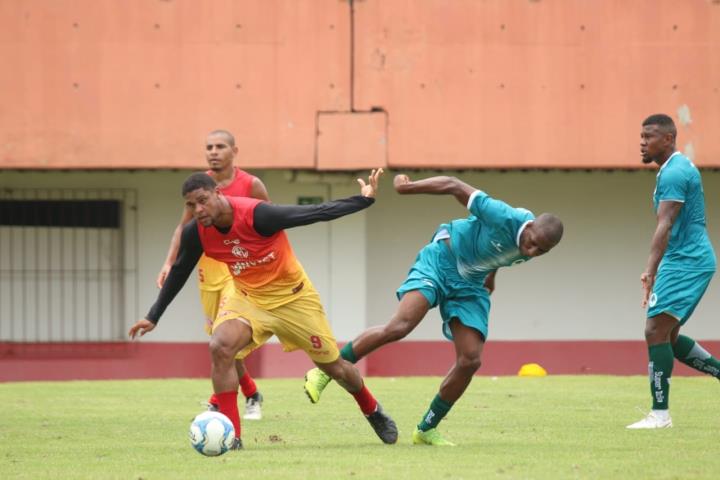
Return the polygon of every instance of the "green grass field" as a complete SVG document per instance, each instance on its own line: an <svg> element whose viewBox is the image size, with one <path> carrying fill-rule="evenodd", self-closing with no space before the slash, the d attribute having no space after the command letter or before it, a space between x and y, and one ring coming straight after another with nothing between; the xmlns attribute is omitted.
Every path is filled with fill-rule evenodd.
<svg viewBox="0 0 720 480"><path fill-rule="evenodd" d="M410 445L410 434L436 391L440 378L369 378L368 385L399 425L401 437L397 445L385 446L377 439L350 396L332 383L318 405L311 405L302 392L302 380L259 380L265 399L263 421L243 423L245 450L207 459L191 449L187 436L189 424L209 390L209 380L63 382L0 384L0 403L5 411L0 420L0 478L147 479L298 478L321 479L343 478L504 479L719 479L720 461L716 446L720 423L718 407L719 382L709 378L674 378L670 397L675 428L656 431L625 431L625 425L642 417L637 407L647 408L649 396L645 377L553 376L544 378L478 377L440 426L445 436L459 445L453 449Z"/></svg>

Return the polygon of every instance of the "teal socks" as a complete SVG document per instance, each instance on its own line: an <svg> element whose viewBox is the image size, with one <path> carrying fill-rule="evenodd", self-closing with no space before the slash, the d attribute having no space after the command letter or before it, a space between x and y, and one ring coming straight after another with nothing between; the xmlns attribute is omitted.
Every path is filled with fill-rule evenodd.
<svg viewBox="0 0 720 480"><path fill-rule="evenodd" d="M358 360L355 355L352 349L352 342L348 342L348 343L344 345L340 351L340 356L347 361L353 364L357 363Z"/></svg>
<svg viewBox="0 0 720 480"><path fill-rule="evenodd" d="M667 410L670 384L670 378L672 373L674 358L673 350L670 343L648 346L649 359L649 363L648 367L651 393L653 401L652 410Z"/></svg>
<svg viewBox="0 0 720 480"><path fill-rule="evenodd" d="M700 345L692 339L683 335L679 335L675 344L672 346L674 355L676 359L694 369L713 376L720 379L720 362L708 352Z"/></svg>
<svg viewBox="0 0 720 480"><path fill-rule="evenodd" d="M447 414L453 405L441 399L439 395L436 395L432 401L430 407L423 417L423 419L419 425L418 423L418 429L422 431L427 431L431 429L436 428L439 423Z"/></svg>

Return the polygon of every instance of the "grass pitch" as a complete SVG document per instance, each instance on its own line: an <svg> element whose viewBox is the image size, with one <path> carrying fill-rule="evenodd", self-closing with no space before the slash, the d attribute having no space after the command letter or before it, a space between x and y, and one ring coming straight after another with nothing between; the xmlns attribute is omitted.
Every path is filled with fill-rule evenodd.
<svg viewBox="0 0 720 480"><path fill-rule="evenodd" d="M720 459L716 448L720 422L718 399L720 384L711 378L674 377L671 392L672 429L653 431L627 431L624 426L642 417L637 407L648 408L649 388L645 377L553 376L543 378L477 377L440 427L445 436L459 445L451 449L410 445L411 433L439 386L440 378L368 378L367 384L401 428L398 445L385 446L376 437L351 398L336 384L329 385L318 405L311 405L304 395L301 379L257 381L265 397L263 421L242 423L245 450L207 459L191 449L187 435L190 421L199 411L211 388L208 380L193 380L0 383L0 470L2 479L137 479L304 478L319 480L336 478L511 479L719 479Z"/></svg>

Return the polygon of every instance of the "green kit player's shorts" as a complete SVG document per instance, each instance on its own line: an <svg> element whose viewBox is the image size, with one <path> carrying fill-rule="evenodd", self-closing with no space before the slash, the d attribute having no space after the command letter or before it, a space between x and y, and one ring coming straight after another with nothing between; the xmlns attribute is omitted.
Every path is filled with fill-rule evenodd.
<svg viewBox="0 0 720 480"><path fill-rule="evenodd" d="M429 244L420 251L406 279L396 292L399 300L407 292L416 290L423 294L432 308L438 306L443 320L443 335L452 341L452 336L448 322L453 318L457 318L463 324L480 332L487 340L490 303L489 293L484 286L471 283L462 278L457 270L456 260L449 247L442 241L437 241Z"/></svg>
<svg viewBox="0 0 720 480"><path fill-rule="evenodd" d="M665 313L677 319L681 325L685 324L699 303L707 288L714 273L713 271L697 271L665 270L661 268L658 273L648 303L647 317L650 318Z"/></svg>

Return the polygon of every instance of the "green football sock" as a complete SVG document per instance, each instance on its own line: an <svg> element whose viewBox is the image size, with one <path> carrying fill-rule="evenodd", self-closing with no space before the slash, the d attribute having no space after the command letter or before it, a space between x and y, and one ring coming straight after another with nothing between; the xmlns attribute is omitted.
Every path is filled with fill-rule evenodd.
<svg viewBox="0 0 720 480"><path fill-rule="evenodd" d="M649 357L649 364L648 368L650 380L651 393L653 400L653 410L667 410L668 408L670 381L674 360L673 351L670 343L654 345L648 347Z"/></svg>
<svg viewBox="0 0 720 480"><path fill-rule="evenodd" d="M447 414L454 404L448 403L441 399L439 395L436 395L431 403L429 410L424 414L423 419L419 425L418 423L418 429L422 431L427 431L433 428L436 428L439 423Z"/></svg>
<svg viewBox="0 0 720 480"><path fill-rule="evenodd" d="M676 342L672 347L675 358L692 368L699 371L713 376L720 379L720 362L708 352L700 345L692 339L683 335L679 335Z"/></svg>
<svg viewBox="0 0 720 480"><path fill-rule="evenodd" d="M344 345L340 351L340 354L342 358L354 364L358 361L352 349L352 341Z"/></svg>

